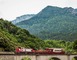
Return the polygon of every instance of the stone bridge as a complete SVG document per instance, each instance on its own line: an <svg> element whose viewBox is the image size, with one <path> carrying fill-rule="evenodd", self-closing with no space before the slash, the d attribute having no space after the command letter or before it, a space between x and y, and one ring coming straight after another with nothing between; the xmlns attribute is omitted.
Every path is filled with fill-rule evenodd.
<svg viewBox="0 0 77 60"><path fill-rule="evenodd" d="M55 60L73 60L74 57L75 59L76 60L77 60L77 55L0 55L0 60L22 60L22 58L27 57L31 59L32 60L50 60L51 58Z"/></svg>

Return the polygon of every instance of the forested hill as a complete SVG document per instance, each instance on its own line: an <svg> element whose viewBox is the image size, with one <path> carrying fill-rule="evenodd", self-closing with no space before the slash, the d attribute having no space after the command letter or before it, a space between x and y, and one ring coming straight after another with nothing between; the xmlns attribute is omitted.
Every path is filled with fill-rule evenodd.
<svg viewBox="0 0 77 60"><path fill-rule="evenodd" d="M52 48L64 48L65 51L68 52L74 53L74 50L72 49L76 49L77 52L77 39L75 42L71 42L67 41L66 43L66 41L58 40L41 40L38 38L30 34L26 29L22 29L18 27L17 27L10 22L6 21L7 20L0 19L0 52L3 51L15 51L15 48L18 47L22 47L35 49L39 49Z"/></svg>
<svg viewBox="0 0 77 60"><path fill-rule="evenodd" d="M27 29L30 33L35 35L43 39L52 39L67 40L71 40L69 41L76 40L77 38L77 9L75 9L71 7L67 7L63 8L51 6L48 6L46 7L41 11L33 17L31 19L24 21L21 22L16 24L18 26L22 28L23 28Z"/></svg>
<svg viewBox="0 0 77 60"><path fill-rule="evenodd" d="M12 51L17 47L23 47L30 48L39 49L41 46L43 49L44 44L43 46L44 42L43 41L32 35L25 29L20 29L22 28L17 27L10 22L6 21L7 20L0 19L0 51Z"/></svg>

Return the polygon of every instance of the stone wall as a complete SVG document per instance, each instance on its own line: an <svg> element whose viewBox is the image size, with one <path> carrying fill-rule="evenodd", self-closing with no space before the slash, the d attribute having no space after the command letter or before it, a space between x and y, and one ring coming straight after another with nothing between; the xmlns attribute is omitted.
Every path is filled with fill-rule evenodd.
<svg viewBox="0 0 77 60"><path fill-rule="evenodd" d="M77 55L0 55L0 60L22 60L22 58L27 57L31 59L32 60L49 60L51 58L55 57L61 60L72 60L72 58L77 57Z"/></svg>
<svg viewBox="0 0 77 60"><path fill-rule="evenodd" d="M36 60L36 56L34 55L0 55L0 60L22 60L22 58L27 57L28 57L32 60Z"/></svg>

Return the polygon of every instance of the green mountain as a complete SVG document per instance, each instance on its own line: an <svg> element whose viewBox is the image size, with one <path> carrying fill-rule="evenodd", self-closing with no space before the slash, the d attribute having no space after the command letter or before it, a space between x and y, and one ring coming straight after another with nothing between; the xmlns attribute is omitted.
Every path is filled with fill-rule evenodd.
<svg viewBox="0 0 77 60"><path fill-rule="evenodd" d="M0 19L0 51L15 51L13 50L17 47L23 47L30 48L39 49L40 47L43 48L44 47L43 43L44 45L44 41L39 39L39 38L36 37L30 34L27 30L19 28L20 27L17 27L10 22L6 21L7 20Z"/></svg>
<svg viewBox="0 0 77 60"><path fill-rule="evenodd" d="M31 19L24 21L22 21L16 24L18 26L22 28L26 29L32 34L36 35L36 36L41 38L44 39L53 39L62 40L66 40L70 41L75 40L77 39L77 9L75 9L71 7L67 7L63 8L51 6L48 6L46 7L41 11L33 17Z"/></svg>
<svg viewBox="0 0 77 60"><path fill-rule="evenodd" d="M10 22L6 21L7 20L0 19L0 51L15 51L15 48L18 47L22 47L35 49L39 49L52 48L64 48L65 51L70 53L74 53L73 47L75 49L77 49L76 46L77 46L76 42L77 44L77 41L72 42L60 40L41 40L38 38L30 34L26 29L22 29L18 27L17 27Z"/></svg>

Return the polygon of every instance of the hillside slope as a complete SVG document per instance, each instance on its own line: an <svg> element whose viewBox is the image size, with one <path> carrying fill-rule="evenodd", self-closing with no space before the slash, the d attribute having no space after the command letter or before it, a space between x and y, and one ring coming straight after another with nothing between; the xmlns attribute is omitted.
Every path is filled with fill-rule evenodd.
<svg viewBox="0 0 77 60"><path fill-rule="evenodd" d="M30 19L28 20L17 23L16 25L22 28L23 28L27 29L30 33L35 35L43 39L53 39L66 40L70 41L75 40L77 39L77 9L75 9L71 7L67 7L63 8L51 6L48 6L46 7L36 15Z"/></svg>
<svg viewBox="0 0 77 60"><path fill-rule="evenodd" d="M20 27L17 27L10 22L6 21L7 20L0 19L0 51L15 51L13 50L17 47L23 47L30 48L39 49L40 47L43 48L44 44L43 46L44 42L43 41L36 37L30 34L27 30L19 28Z"/></svg>

